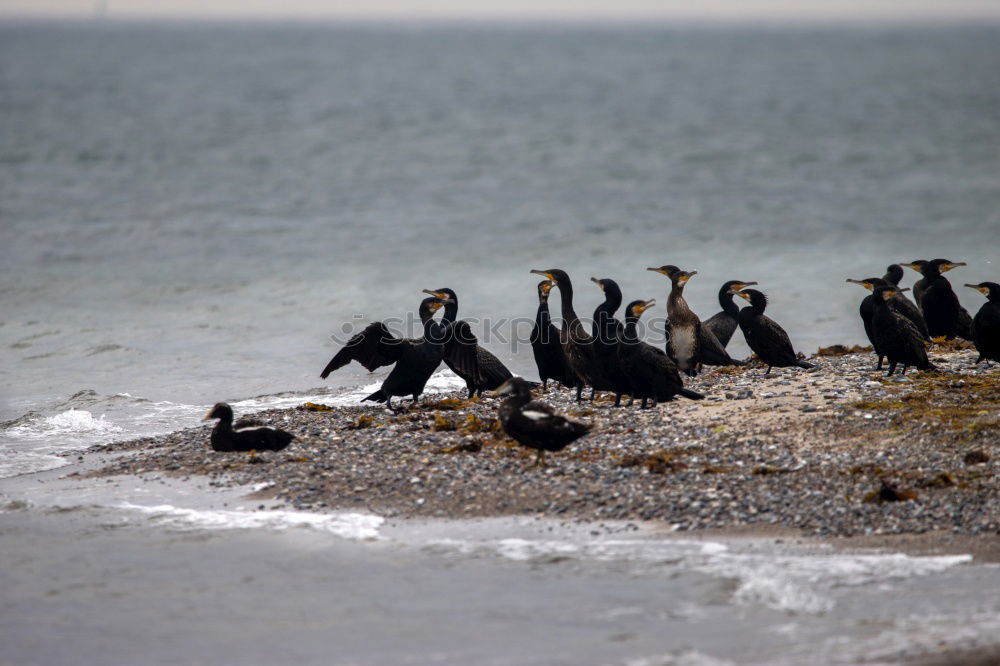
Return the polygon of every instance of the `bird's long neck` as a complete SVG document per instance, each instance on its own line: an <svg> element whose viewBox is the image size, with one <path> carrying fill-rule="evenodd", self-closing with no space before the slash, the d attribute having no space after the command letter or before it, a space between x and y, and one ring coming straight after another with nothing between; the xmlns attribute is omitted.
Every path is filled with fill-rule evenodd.
<svg viewBox="0 0 1000 666"><path fill-rule="evenodd" d="M724 286L719 292L718 299L722 310L728 314L734 317L738 316L739 308L733 300L733 295L729 292L729 288Z"/></svg>
<svg viewBox="0 0 1000 666"><path fill-rule="evenodd" d="M763 315L766 308L767 302L763 295L754 294L751 299L750 306L755 314L759 315Z"/></svg>
<svg viewBox="0 0 1000 666"><path fill-rule="evenodd" d="M233 414L227 414L219 417L219 422L215 425L214 430L218 432L226 432L232 430L233 418Z"/></svg>
<svg viewBox="0 0 1000 666"><path fill-rule="evenodd" d="M620 290L616 290L609 288L605 288L605 300L594 310L594 321L606 321L612 318L621 305L622 297Z"/></svg>
<svg viewBox="0 0 1000 666"><path fill-rule="evenodd" d="M585 332L573 307L573 289L571 283L568 278L564 281L560 281L557 285L560 291L560 295L562 314L565 323L565 327L575 332Z"/></svg>
<svg viewBox="0 0 1000 666"><path fill-rule="evenodd" d="M623 339L627 342L635 342L638 340L637 325L639 318L628 314L625 318L625 325L623 331Z"/></svg>
<svg viewBox="0 0 1000 666"><path fill-rule="evenodd" d="M424 304L422 304L419 310L420 319L423 325L424 338L430 337L436 339L440 339L439 331L443 326L434 319L434 311Z"/></svg>
<svg viewBox="0 0 1000 666"><path fill-rule="evenodd" d="M543 299L540 299L536 316L536 325L539 327L546 327L551 321L551 317L547 298Z"/></svg>
<svg viewBox="0 0 1000 666"><path fill-rule="evenodd" d="M693 315L683 296L684 285L673 283L670 292L668 296L667 305L668 316L674 319L683 319Z"/></svg>
<svg viewBox="0 0 1000 666"><path fill-rule="evenodd" d="M443 309L442 323L452 323L456 321L458 308L457 296L452 295L448 297L455 302L453 303L446 303Z"/></svg>

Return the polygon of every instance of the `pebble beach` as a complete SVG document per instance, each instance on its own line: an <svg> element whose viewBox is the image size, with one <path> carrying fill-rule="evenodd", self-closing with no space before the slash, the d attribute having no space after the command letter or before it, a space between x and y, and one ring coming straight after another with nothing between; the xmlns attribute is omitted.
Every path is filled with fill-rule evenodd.
<svg viewBox="0 0 1000 666"><path fill-rule="evenodd" d="M942 535L976 537L992 551L1000 528L1000 387L995 366L974 365L975 351L940 348L932 355L939 370L889 377L875 370L873 353L833 347L813 357L816 369L776 368L767 376L763 367L712 369L686 384L707 396L702 402L679 399L655 409L615 408L607 395L577 405L571 391L551 386L542 398L568 417L593 424L593 432L536 468L533 454L504 435L495 418L499 398L465 399L463 392L428 395L418 406L397 414L373 406L331 407L316 403L257 413L254 418L294 433L297 439L283 452L215 453L208 448L209 426L97 447L99 451L127 453L90 475L134 475L152 480L164 476L207 479L212 486L253 486L258 496L298 510L365 510L389 517L464 518L521 515L591 521L661 521L674 530L735 529L782 529L819 537L876 537L883 535Z"/></svg>

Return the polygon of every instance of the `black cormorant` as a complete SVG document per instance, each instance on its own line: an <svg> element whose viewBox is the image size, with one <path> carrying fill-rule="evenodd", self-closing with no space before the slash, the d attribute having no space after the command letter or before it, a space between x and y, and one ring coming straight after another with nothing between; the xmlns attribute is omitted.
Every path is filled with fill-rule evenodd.
<svg viewBox="0 0 1000 666"><path fill-rule="evenodd" d="M633 387L632 398L642 398L641 408L645 409L650 399L655 407L659 402L672 400L678 394L691 399L703 399L702 394L684 388L682 379L674 363L663 350L653 346L639 339L637 329L637 323L643 312L655 305L655 300L644 301L638 300L632 302L626 307L625 322L620 343L618 347L618 359L621 366L628 375Z"/></svg>
<svg viewBox="0 0 1000 666"><path fill-rule="evenodd" d="M893 298L890 302L890 307L895 307L902 314L911 320L929 340L930 338L924 318L918 305L911 301L901 289ZM904 269L898 264L891 264L887 266L886 271L882 278L887 284L898 287L904 275Z"/></svg>
<svg viewBox="0 0 1000 666"><path fill-rule="evenodd" d="M620 406L621 396L625 394L632 395L632 383L629 375L620 364L618 356L619 343L623 333L624 325L613 316L620 307L623 299L621 290L616 282L610 279L598 279L590 278L604 293L605 299L594 311L592 326L592 335L597 356L602 365L602 375L607 382L606 389L615 393L615 406Z"/></svg>
<svg viewBox="0 0 1000 666"><path fill-rule="evenodd" d="M788 367L813 368L814 364L798 359L787 334L781 326L764 314L768 301L764 293L751 289L735 292L751 304L741 309L738 318L739 324L748 345L768 367L765 374L769 374L772 367Z"/></svg>
<svg viewBox="0 0 1000 666"><path fill-rule="evenodd" d="M238 451L267 450L283 450L296 436L279 429L264 425L233 427L233 421L234 415L231 407L226 403L222 402L216 404L202 420L218 419L219 421L213 429L210 438L212 449L219 452Z"/></svg>
<svg viewBox="0 0 1000 666"><path fill-rule="evenodd" d="M321 374L324 379L332 372L346 365L352 360L357 361L370 371L386 365L395 364L379 390L363 399L386 403L391 410L391 397L411 395L415 405L427 381L439 365L446 352L446 347L459 346L457 358L466 372L473 373L476 367L474 336L470 330L464 331L462 336L449 334L447 326L434 320L433 314L445 304L444 300L432 297L421 300L419 314L423 327L423 336L417 339L402 339L394 337L383 322L374 322L350 339L325 367Z"/></svg>
<svg viewBox="0 0 1000 666"><path fill-rule="evenodd" d="M958 336L969 340L973 338L971 315L961 305L948 280L942 274L958 266L965 266L965 262L955 262L945 259L934 259L930 261L920 260L900 264L921 272L922 278L915 283L913 288L915 300L920 308L927 326L928 332L932 338L943 337L950 339Z"/></svg>
<svg viewBox="0 0 1000 666"><path fill-rule="evenodd" d="M908 299L906 299L901 290L897 289L896 294L890 299L889 306L899 314L910 320L917 328L925 340L930 340L923 318L916 306ZM877 370L881 370L885 354L879 348L872 331L872 318L874 314L874 299L873 294L869 294L862 301L859 308L859 313L863 321L866 334L878 357ZM878 286L895 286L884 278L871 277L862 280L846 279L847 282L858 284L871 292Z"/></svg>
<svg viewBox="0 0 1000 666"><path fill-rule="evenodd" d="M979 291L987 297L987 302L982 306L973 319L974 342L979 353L977 364L985 359L1000 362L1000 284L993 282L982 282L978 284L965 284L965 286Z"/></svg>
<svg viewBox="0 0 1000 666"><path fill-rule="evenodd" d="M886 272L883 276L882 279L892 286L898 286L904 275L903 268L898 264L891 264L886 268Z"/></svg>
<svg viewBox="0 0 1000 666"><path fill-rule="evenodd" d="M696 376L698 364L721 366L728 365L743 365L743 363L731 358L714 334L704 326L696 314L690 309L683 296L683 290L686 283L697 271L684 271L673 265L666 265L656 268L648 268L647 270L663 274L671 280L671 289L667 303L667 312L669 320L667 327L668 336L666 350L681 371L691 376Z"/></svg>
<svg viewBox="0 0 1000 666"><path fill-rule="evenodd" d="M537 451L536 465L544 465L546 451L559 451L588 432L592 426L568 420L556 413L548 404L532 400L529 383L518 377L513 377L502 385L497 391L497 395L510 395L498 408L498 418L505 432L520 444Z"/></svg>
<svg viewBox="0 0 1000 666"><path fill-rule="evenodd" d="M607 383L602 373L602 366L595 350L592 338L578 318L573 306L573 289L571 281L567 273L560 269L538 270L534 269L529 272L541 275L554 282L560 291L563 325L560 331L560 341L569 366L582 382L577 385L577 401L582 401L582 390L584 383L595 389L606 390Z"/></svg>
<svg viewBox="0 0 1000 666"><path fill-rule="evenodd" d="M560 342L559 331L552 322L548 302L548 297L554 282L547 280L538 283L538 295L539 303L534 327L530 339L533 353L543 387L547 391L547 380L552 379L567 387L575 387L581 382L568 365Z"/></svg>
<svg viewBox="0 0 1000 666"><path fill-rule="evenodd" d="M923 337L910 320L896 312L889 304L900 288L894 286L880 285L873 290L874 312L872 322L873 335L881 352L887 357L889 364L888 377L893 374L898 364L902 364L904 374L908 366L914 366L921 370L934 369L928 359Z"/></svg>
<svg viewBox="0 0 1000 666"><path fill-rule="evenodd" d="M446 351L444 362L453 372L466 382L470 399L478 392L481 396L484 390L494 390L513 375L496 356L476 343L475 350L477 366L476 371L471 373L462 369L460 355L461 345L453 345ZM457 321L458 302L456 293L448 287L435 290L424 290L425 293L446 301L441 323L452 328L456 335L461 335L463 331L470 330L467 323Z"/></svg>
<svg viewBox="0 0 1000 666"><path fill-rule="evenodd" d="M738 316L739 308L733 300L733 293L746 287L759 284L754 281L727 281L721 287L718 294L718 299L722 310L703 322L704 326L713 333L723 347L727 346L738 326Z"/></svg>

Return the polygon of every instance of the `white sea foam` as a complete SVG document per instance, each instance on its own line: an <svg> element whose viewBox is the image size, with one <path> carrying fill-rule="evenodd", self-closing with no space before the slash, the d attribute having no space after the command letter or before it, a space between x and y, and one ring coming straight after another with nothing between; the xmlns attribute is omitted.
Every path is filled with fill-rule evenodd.
<svg viewBox="0 0 1000 666"><path fill-rule="evenodd" d="M42 439L64 436L100 434L113 434L122 432L122 428L106 419L103 414L96 418L90 411L77 409L70 409L51 416L35 419L14 426L8 430L9 435L25 439Z"/></svg>
<svg viewBox="0 0 1000 666"><path fill-rule="evenodd" d="M624 666L731 666L736 663L725 659L720 659L696 650L685 650L680 652L657 655L653 657L643 657L631 659L624 662Z"/></svg>
<svg viewBox="0 0 1000 666"><path fill-rule="evenodd" d="M327 392L307 393L291 393L260 396L231 403L234 408L244 411L294 407L307 402L314 402L334 406L356 406L362 399L375 392L381 387L382 377L376 381L362 386L351 388L335 394ZM432 375L425 386L424 394L435 394L463 389L467 386L464 381L448 369L442 369ZM388 371L378 371L384 375Z"/></svg>
<svg viewBox="0 0 1000 666"><path fill-rule="evenodd" d="M96 417L88 410L72 408L49 416L34 415L26 416L0 434L0 479L28 473L38 472L65 466L69 462L55 454L74 450L123 435L124 431L119 425L110 421L102 414Z"/></svg>
<svg viewBox="0 0 1000 666"><path fill-rule="evenodd" d="M165 505L148 506L125 503L118 507L149 515L150 519L158 524L179 528L200 529L267 529L280 531L295 528L304 528L329 533L345 539L359 540L376 538L384 518L372 514L346 513L324 514L276 510L248 511L222 510L197 510Z"/></svg>
<svg viewBox="0 0 1000 666"><path fill-rule="evenodd" d="M820 614L830 611L835 604L832 592L835 588L879 584L938 573L971 560L969 555L915 557L902 554L845 554L826 552L804 554L744 552L723 543L667 539L596 539L566 540L510 538L493 540L446 539L434 539L426 544L434 550L474 556L497 556L512 560L551 564L565 560L630 562L645 569L668 567L670 571L685 570L736 581L732 602L745 605L760 605L793 613Z"/></svg>

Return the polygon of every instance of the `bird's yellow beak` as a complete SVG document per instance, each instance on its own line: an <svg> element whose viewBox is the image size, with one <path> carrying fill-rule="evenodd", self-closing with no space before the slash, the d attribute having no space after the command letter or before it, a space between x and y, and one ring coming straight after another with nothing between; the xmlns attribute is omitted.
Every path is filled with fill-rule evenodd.
<svg viewBox="0 0 1000 666"><path fill-rule="evenodd" d="M845 282L857 284L861 286L870 291L873 290L873 286L871 283L859 280L852 279L848 278Z"/></svg>

